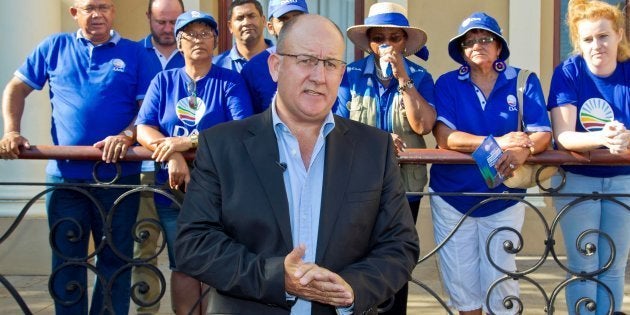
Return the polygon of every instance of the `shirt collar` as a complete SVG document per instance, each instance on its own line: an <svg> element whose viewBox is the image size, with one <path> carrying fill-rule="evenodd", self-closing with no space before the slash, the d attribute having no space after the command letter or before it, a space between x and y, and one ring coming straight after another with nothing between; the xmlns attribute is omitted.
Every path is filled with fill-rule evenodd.
<svg viewBox="0 0 630 315"><path fill-rule="evenodd" d="M272 124L277 138L284 132L290 132L286 124L282 121L277 113L276 104L276 99L277 95L274 95L271 106L272 116ZM319 133L325 137L333 130L335 126L334 117L331 110L325 118Z"/></svg>
<svg viewBox="0 0 630 315"><path fill-rule="evenodd" d="M149 34L148 36L143 39L142 43L145 48L149 50L152 49L154 49L154 46L151 39L152 39L152 35Z"/></svg>
<svg viewBox="0 0 630 315"><path fill-rule="evenodd" d="M236 45L233 45L230 51L229 55L230 59L234 61L241 60L246 61L244 57L239 53ZM268 39L264 39L264 41L268 47L273 47L274 45L272 41Z"/></svg>
<svg viewBox="0 0 630 315"><path fill-rule="evenodd" d="M115 31L113 30L114 29L110 30L110 38L107 42L100 44L100 45L112 43L114 45L118 44L121 38L120 34ZM78 40L83 40L91 43L83 34L81 29L77 29L76 36Z"/></svg>

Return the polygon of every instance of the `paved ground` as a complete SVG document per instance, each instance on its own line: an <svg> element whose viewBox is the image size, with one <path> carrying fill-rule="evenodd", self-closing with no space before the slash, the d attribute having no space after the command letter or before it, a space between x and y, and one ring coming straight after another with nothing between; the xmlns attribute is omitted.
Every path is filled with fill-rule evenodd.
<svg viewBox="0 0 630 315"><path fill-rule="evenodd" d="M48 278L44 276L11 276L7 278L18 290L34 314L54 314L54 309L51 299L48 294L47 287ZM408 306L408 314L448 314L445 310L440 307L439 303L417 285L411 284ZM546 295L550 296L555 288L563 279L562 273L554 261L547 261L530 277L538 282L544 290ZM524 304L524 314L546 314L544 296L531 284L521 284L521 294ZM444 296L440 282L437 276L436 263L434 259L430 259L421 266L417 267L414 272L414 278L422 281L437 292L439 296ZM3 285L0 289L0 314L18 314L22 313ZM566 307L564 303L564 296L561 292L555 305L555 314L566 314ZM627 313L630 309L630 285L628 285L630 275L627 270L626 277L626 286L624 306ZM170 297L167 289L167 295L162 299L161 314L170 314ZM536 260L524 258L519 260L519 266L531 266ZM160 269L167 274L166 257L160 257ZM135 314L135 308L131 308L130 314Z"/></svg>

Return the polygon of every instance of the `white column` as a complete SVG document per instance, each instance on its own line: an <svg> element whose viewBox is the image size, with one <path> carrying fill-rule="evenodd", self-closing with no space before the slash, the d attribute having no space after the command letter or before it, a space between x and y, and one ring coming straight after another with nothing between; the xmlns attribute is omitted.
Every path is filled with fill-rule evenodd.
<svg viewBox="0 0 630 315"><path fill-rule="evenodd" d="M542 21L541 0L510 0L509 11L509 26L507 32L509 38L508 42L510 50L509 64L521 68L529 69L539 74L541 65L541 29Z"/></svg>
<svg viewBox="0 0 630 315"><path fill-rule="evenodd" d="M67 7L63 6L61 0L23 0L19 1L0 1L0 9L4 31L0 33L0 41L6 44L4 48L0 50L0 86L3 90L15 71L24 61L28 55L42 39L51 34L60 31L62 17L70 19ZM22 119L22 134L28 138L32 144L51 144L50 125L51 113L47 87L41 91L33 91L26 100L26 107ZM8 161L0 160L0 182L44 182L46 161L22 160ZM45 187L0 186L0 216L11 216L16 214L24 204L24 199L30 199ZM31 210L29 214L35 213Z"/></svg>

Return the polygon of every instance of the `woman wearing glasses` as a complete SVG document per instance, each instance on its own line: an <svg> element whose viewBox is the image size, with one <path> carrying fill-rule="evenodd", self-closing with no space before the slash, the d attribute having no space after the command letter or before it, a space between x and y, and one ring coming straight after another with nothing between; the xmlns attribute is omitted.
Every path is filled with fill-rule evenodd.
<svg viewBox="0 0 630 315"><path fill-rule="evenodd" d="M556 145L561 149L583 152L606 147L614 154L628 153L630 118L630 47L624 29L625 25L624 14L617 7L601 1L571 0L568 5L567 22L575 53L555 69L551 83L548 104L552 119ZM593 273L599 284L595 280L575 281L566 287L566 301L570 314L575 314L577 303L582 314L608 314L612 311L622 312L624 294L624 276L630 250L630 210L626 209L630 202L630 197L614 197L619 204L608 198L584 200L568 207L559 221L564 237L567 254L567 266L572 274ZM590 166L563 166L567 180L560 193L584 193L627 194L630 189L630 166ZM570 196L553 198L556 211L565 211L565 207L577 198ZM612 250L608 239L604 235L609 236L615 247L615 256L609 269L602 272L611 259ZM592 313L586 309L587 304L579 300L595 301L596 311ZM551 185L558 188L562 180L561 176L553 176ZM587 234L582 238L580 234L590 230L596 232ZM594 250L586 248L589 243L595 246ZM609 302L614 300L614 308Z"/></svg>
<svg viewBox="0 0 630 315"><path fill-rule="evenodd" d="M156 174L156 185L168 184L180 204L184 198L181 194L190 178L190 170L182 153L196 147L198 131L229 120L242 119L252 114L251 101L244 82L236 72L212 65L212 58L218 32L217 24L211 16L201 12L191 11L178 16L175 27L175 34L178 48L184 57L185 67L161 72L153 79L145 97L136 121L138 142L154 152L151 158L162 165ZM167 243L171 272L171 293L173 300L173 309L178 314L188 314L201 295L203 288L200 282L178 271L174 259L173 247L176 235L176 222L180 210L171 200L159 195L155 195L156 206ZM204 302L201 309L196 308L194 314L205 314L207 304Z"/></svg>
<svg viewBox="0 0 630 315"><path fill-rule="evenodd" d="M459 69L442 75L436 82L435 99L437 121L433 132L440 148L470 153L476 149L489 134L493 136L503 152L496 165L497 171L508 178L531 155L545 150L551 139L551 130L540 83L535 74L528 78L523 95L524 110L522 120L523 132L518 131L517 75L522 70L506 65L505 61L510 55L508 46L495 19L484 13L474 13L463 21L459 28L458 35L450 40L448 48L450 57L462 65ZM507 309L503 307L502 298L519 295L518 282L507 279L489 291L491 284L504 275L493 266L487 255L497 265L507 271L516 271L515 256L503 250L503 241L511 240L515 248L519 245L516 233L501 231L489 241L490 234L498 228L505 227L520 232L524 218L524 205L514 200L500 200L489 202L469 213L471 209L488 198L456 195L439 195L439 193L468 192L484 193L525 192L525 189L512 189L502 184L494 188L489 188L476 165L471 164L459 165L434 164L431 169L429 190L438 194L431 196L431 202L435 241L439 244L445 240L465 214L469 215L455 233L440 250L440 273L452 306L462 314L482 314L482 308L485 313L504 314L514 314L518 308ZM488 293L490 298L490 305L485 304ZM490 253L485 250L488 241Z"/></svg>
<svg viewBox="0 0 630 315"><path fill-rule="evenodd" d="M436 116L433 106L433 79L426 69L405 58L423 48L428 36L423 30L409 25L406 9L395 3L381 2L371 6L364 25L359 25L348 28L347 35L356 46L370 54L366 57L347 66L346 73L340 89L336 114L354 120L371 125L391 133L398 153L408 148L425 148L426 144L422 136L431 132ZM400 169L407 192L422 192L427 181L425 165L403 164ZM406 314L407 285L394 296L394 304L387 314ZM417 218L421 196L408 196L409 203L415 222ZM386 310L389 306L382 305Z"/></svg>

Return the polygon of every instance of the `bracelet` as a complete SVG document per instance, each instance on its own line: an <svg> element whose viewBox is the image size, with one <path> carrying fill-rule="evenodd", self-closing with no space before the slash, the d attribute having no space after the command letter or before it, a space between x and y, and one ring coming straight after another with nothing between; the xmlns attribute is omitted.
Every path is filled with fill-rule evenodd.
<svg viewBox="0 0 630 315"><path fill-rule="evenodd" d="M8 135L13 134L20 135L20 132L18 131L11 131L7 132L4 134Z"/></svg>
<svg viewBox="0 0 630 315"><path fill-rule="evenodd" d="M403 84L398 86L398 92L401 93L405 91L410 88L414 87L414 81L411 79L410 79Z"/></svg>

